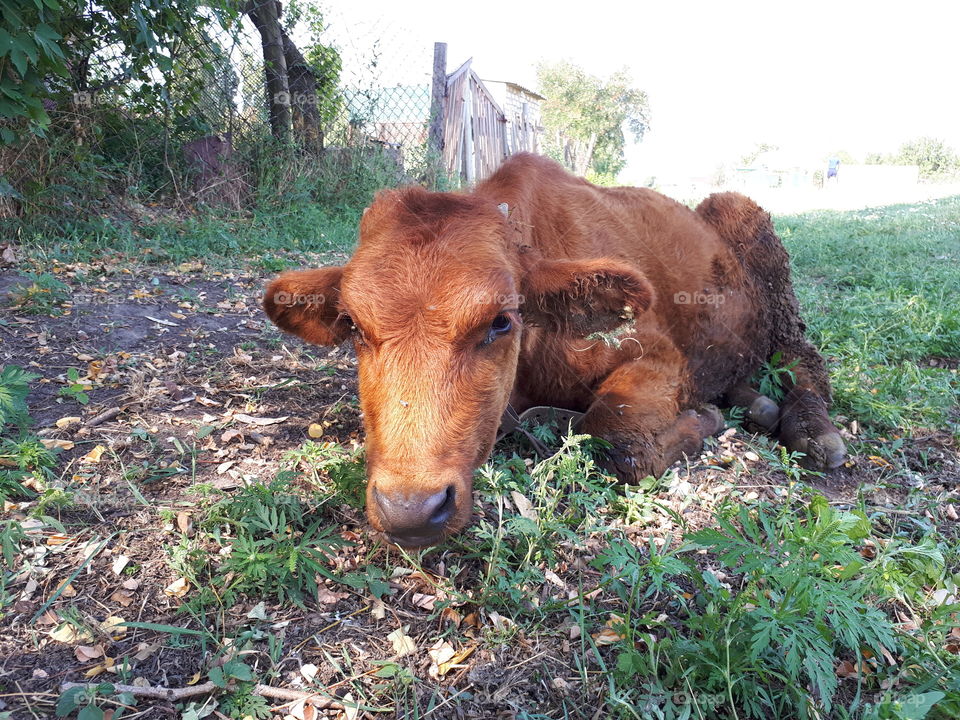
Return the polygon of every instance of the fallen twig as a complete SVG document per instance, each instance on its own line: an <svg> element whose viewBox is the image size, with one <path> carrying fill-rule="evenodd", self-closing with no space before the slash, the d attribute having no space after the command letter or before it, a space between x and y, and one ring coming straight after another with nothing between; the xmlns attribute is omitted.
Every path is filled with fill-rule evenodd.
<svg viewBox="0 0 960 720"><path fill-rule="evenodd" d="M84 426L88 428L95 427L103 423L111 420L117 417L124 409L120 407L114 407L103 412L86 422Z"/></svg>
<svg viewBox="0 0 960 720"><path fill-rule="evenodd" d="M149 698L176 701L195 696L215 692L219 688L212 682L207 682L198 685L178 688L146 687L117 684L112 684L117 693L128 693L136 697ZM257 684L252 692L264 697L294 702L301 701L307 702L319 709L345 709L342 704L331 698L321 694ZM90 689L98 687L98 683L82 683L66 682L61 684L61 691L79 687Z"/></svg>

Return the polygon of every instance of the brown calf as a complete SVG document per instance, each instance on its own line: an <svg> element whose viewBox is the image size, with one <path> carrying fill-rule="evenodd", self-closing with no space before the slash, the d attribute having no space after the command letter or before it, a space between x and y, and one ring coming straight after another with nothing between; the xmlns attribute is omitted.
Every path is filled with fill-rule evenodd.
<svg viewBox="0 0 960 720"><path fill-rule="evenodd" d="M510 402L518 412L533 405L551 405L586 412L581 429L613 443L608 465L626 482L662 473L678 458L699 452L703 440L723 426L713 401L746 405L752 419L778 435L789 448L807 453L807 465L826 470L841 463L846 449L826 413L831 394L823 360L806 338L790 280L788 258L765 212L747 198L731 193L712 195L694 211L649 189L595 187L545 158L518 154L470 194L434 193L415 187L381 192L362 218L358 248L346 266L285 273L268 286L263 305L277 326L317 345L335 345L351 338L358 356L360 401L364 415L368 475L367 508L371 524L402 545L428 545L466 526L472 512L472 474L491 452L501 415ZM746 380L776 352L793 366L794 379L779 407L749 388Z"/></svg>

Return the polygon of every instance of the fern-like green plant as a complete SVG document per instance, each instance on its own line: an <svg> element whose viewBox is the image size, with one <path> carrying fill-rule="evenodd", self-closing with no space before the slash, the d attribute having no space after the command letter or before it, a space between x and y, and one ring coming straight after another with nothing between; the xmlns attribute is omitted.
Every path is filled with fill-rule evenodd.
<svg viewBox="0 0 960 720"><path fill-rule="evenodd" d="M37 379L38 375L26 371L16 365L5 365L0 370L0 434L9 425L21 431L30 425L31 421L25 400L29 392L29 383Z"/></svg>
<svg viewBox="0 0 960 720"><path fill-rule="evenodd" d="M290 473L283 473L279 479L267 485L252 485L211 507L202 525L212 530L213 537L222 545L231 544L232 550L215 573L214 584L224 587L223 596L229 602L243 594L272 594L282 601L290 600L302 608L309 597L315 597L317 592L316 576L336 579L327 567L328 557L344 544L325 518L317 518L313 509L289 490Z"/></svg>
<svg viewBox="0 0 960 720"><path fill-rule="evenodd" d="M755 718L780 710L772 705L775 687L783 685L778 701L794 705L804 717L817 714L816 708L830 709L838 685L834 667L837 658L848 658L858 663L865 648L879 656L899 646L891 621L866 600L871 585L861 572L865 563L853 544L870 533L869 521L861 514L835 511L818 495L800 514L785 506L777 511L765 503L753 508L741 507L733 517L720 518L719 527L702 530L687 536L694 548L714 553L724 567L743 576L745 585L735 597L721 596L724 620L711 629L723 633L719 643L725 654L714 653L714 663L723 668L721 661L735 655L742 677L727 676L730 696ZM700 642L693 642L689 660L710 655Z"/></svg>

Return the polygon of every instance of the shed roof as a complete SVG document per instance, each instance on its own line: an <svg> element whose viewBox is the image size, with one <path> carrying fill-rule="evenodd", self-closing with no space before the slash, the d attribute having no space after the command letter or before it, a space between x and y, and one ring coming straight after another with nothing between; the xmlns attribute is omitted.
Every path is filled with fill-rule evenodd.
<svg viewBox="0 0 960 720"><path fill-rule="evenodd" d="M492 83L501 83L520 91L539 100L546 100L546 98L538 93L517 83L509 81L486 79L483 82Z"/></svg>

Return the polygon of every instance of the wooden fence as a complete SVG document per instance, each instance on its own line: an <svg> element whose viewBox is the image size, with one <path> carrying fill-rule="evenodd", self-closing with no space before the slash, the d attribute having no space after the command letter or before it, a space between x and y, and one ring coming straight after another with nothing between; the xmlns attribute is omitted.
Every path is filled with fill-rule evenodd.
<svg viewBox="0 0 960 720"><path fill-rule="evenodd" d="M442 164L448 174L459 177L468 185L490 176L499 166L508 153L506 131L506 116L473 69L469 60L447 77L443 117L443 141Z"/></svg>

